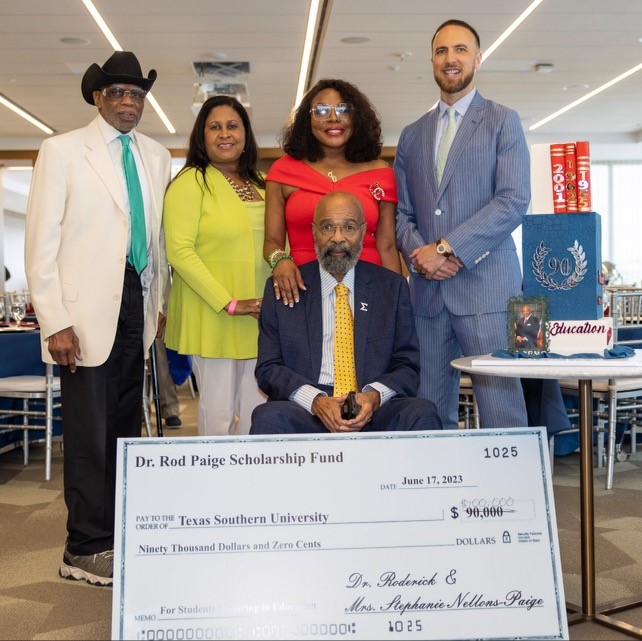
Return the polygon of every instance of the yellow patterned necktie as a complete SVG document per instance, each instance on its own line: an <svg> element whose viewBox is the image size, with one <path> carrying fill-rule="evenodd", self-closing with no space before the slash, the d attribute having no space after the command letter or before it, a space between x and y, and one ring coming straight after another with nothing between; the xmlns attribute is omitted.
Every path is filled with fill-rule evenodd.
<svg viewBox="0 0 642 641"><path fill-rule="evenodd" d="M356 378L354 358L354 333L353 318L348 298L349 290L344 284L338 283L335 288L336 299L335 306L334 358L334 396L339 397L351 391L358 391Z"/></svg>

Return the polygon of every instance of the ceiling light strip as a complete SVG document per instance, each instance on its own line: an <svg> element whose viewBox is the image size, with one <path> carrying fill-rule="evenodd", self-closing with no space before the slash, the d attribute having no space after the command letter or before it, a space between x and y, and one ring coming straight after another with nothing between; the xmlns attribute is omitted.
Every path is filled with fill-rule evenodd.
<svg viewBox="0 0 642 641"><path fill-rule="evenodd" d="M333 0L321 0L321 5L319 10L310 58L310 62L308 66L308 71L304 91L307 92L313 86L315 79L322 52L322 49L325 38L333 4Z"/></svg>
<svg viewBox="0 0 642 641"><path fill-rule="evenodd" d="M7 98L2 94L0 94L0 103L8 108L20 116L46 133L50 135L54 133L54 130Z"/></svg>
<svg viewBox="0 0 642 641"><path fill-rule="evenodd" d="M493 43L483 54L482 63L498 48L537 7L544 1L542 0L534 0L527 8Z"/></svg>
<svg viewBox="0 0 642 641"><path fill-rule="evenodd" d="M122 47L91 0L81 0L84 5L97 24L101 31L115 51L123 51ZM147 99L150 103L165 126L171 134L175 134L176 130L173 126L155 98L150 91L147 95Z"/></svg>
<svg viewBox="0 0 642 641"><path fill-rule="evenodd" d="M642 69L642 62L636 66L613 79L557 111L529 127L529 131L532 131L536 129L575 107L612 86L617 83Z"/></svg>
<svg viewBox="0 0 642 641"><path fill-rule="evenodd" d="M153 93L149 92L146 97L159 117L162 121L167 129L171 134L175 134L176 130L170 121L158 102L152 94Z"/></svg>
<svg viewBox="0 0 642 641"><path fill-rule="evenodd" d="M315 44L317 29L317 24L322 2L322 0L310 0L310 5L300 69L295 99L295 108L298 106L306 90L311 63L312 53Z"/></svg>
<svg viewBox="0 0 642 641"><path fill-rule="evenodd" d="M119 51L123 51L123 49L120 45L115 37L91 0L81 0L114 50Z"/></svg>

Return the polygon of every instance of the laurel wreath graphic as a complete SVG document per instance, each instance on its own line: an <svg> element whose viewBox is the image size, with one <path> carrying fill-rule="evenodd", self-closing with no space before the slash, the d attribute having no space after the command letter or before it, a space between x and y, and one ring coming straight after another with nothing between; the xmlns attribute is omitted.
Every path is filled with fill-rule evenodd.
<svg viewBox="0 0 642 641"><path fill-rule="evenodd" d="M575 260L575 267L573 273L559 284L550 276L546 272L544 265L545 259L552 249L545 246L543 241L540 242L533 256L532 264L533 272L537 281L544 287L551 291L559 290L568 291L580 283L583 279L587 271L587 262L585 253L582 246L575 240L573 246L567 248Z"/></svg>

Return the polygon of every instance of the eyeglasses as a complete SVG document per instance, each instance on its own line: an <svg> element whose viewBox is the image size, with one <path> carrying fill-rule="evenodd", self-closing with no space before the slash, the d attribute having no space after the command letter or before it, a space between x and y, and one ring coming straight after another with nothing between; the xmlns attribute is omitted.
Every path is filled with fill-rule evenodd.
<svg viewBox="0 0 642 641"><path fill-rule="evenodd" d="M343 102L332 105L322 103L318 103L312 106L310 112L315 120L322 121L326 121L330 119L331 111L334 110L337 119L345 119L351 115L353 110L352 105L346 102Z"/></svg>
<svg viewBox="0 0 642 641"><path fill-rule="evenodd" d="M116 85L102 88L102 95L112 101L118 101L123 99L128 94L133 101L137 103L142 103L144 100L148 92L142 89L137 89L129 90Z"/></svg>
<svg viewBox="0 0 642 641"><path fill-rule="evenodd" d="M365 222L359 224L349 223L339 225L331 224L324 224L318 225L314 222L313 224L322 236L329 237L333 236L338 229L344 237L350 238L354 236L365 223Z"/></svg>

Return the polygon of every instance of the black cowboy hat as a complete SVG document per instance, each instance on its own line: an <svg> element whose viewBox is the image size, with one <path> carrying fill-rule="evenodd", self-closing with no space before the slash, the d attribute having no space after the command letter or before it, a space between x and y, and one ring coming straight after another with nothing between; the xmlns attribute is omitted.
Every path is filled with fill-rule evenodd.
<svg viewBox="0 0 642 641"><path fill-rule="evenodd" d="M93 92L105 86L117 83L130 84L135 85L147 91L151 88L157 77L157 73L155 69L150 70L148 78L143 77L140 64L133 52L123 51L116 51L104 64L101 69L95 62L86 71L81 82L81 89L84 100L94 106Z"/></svg>

